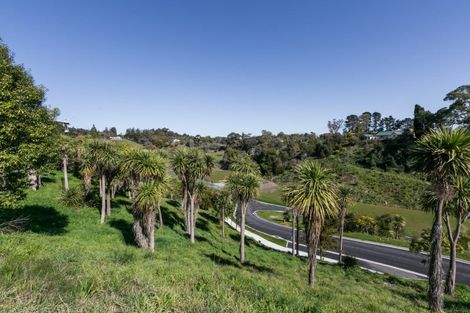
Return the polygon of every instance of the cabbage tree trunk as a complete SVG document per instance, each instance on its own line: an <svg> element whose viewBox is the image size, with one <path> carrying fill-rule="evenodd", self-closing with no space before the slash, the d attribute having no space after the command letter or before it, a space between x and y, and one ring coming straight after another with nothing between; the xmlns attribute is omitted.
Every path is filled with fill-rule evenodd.
<svg viewBox="0 0 470 313"><path fill-rule="evenodd" d="M428 304L431 312L442 312L443 304L442 263L442 214L444 202L444 198L441 194L434 216L434 218L430 241L430 259L428 279Z"/></svg>
<svg viewBox="0 0 470 313"><path fill-rule="evenodd" d="M308 286L312 288L315 284L315 276L317 261L316 257L316 253L318 248L321 229L321 225L317 222L309 221L306 219L304 219L304 223L306 223L306 229L308 252Z"/></svg>
<svg viewBox="0 0 470 313"><path fill-rule="evenodd" d="M63 176L64 186L64 190L68 190L69 189L68 172L68 158L67 154L64 154L63 159Z"/></svg>
<svg viewBox="0 0 470 313"><path fill-rule="evenodd" d="M105 175L102 175L100 180L101 192L101 210L100 223L103 224L105 220L106 208L106 192L105 179Z"/></svg>

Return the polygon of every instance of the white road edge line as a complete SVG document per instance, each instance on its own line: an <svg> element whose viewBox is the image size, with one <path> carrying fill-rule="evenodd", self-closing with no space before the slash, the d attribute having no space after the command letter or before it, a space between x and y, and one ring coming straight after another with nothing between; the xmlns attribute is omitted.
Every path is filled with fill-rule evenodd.
<svg viewBox="0 0 470 313"><path fill-rule="evenodd" d="M293 250L287 247L283 247L245 229L245 235L254 239L261 244L278 251L289 253ZM358 260L369 263L389 268L418 276L419 277L427 278L427 276L423 274L404 269L389 265L365 259L354 257ZM237 231L239 231L239 226L229 218L225 218L225 222ZM317 255L317 259L336 264L339 261L329 258L322 257ZM361 268L374 273L378 273L383 274L382 272L377 271L363 267ZM300 256L306 257L308 255L307 252L299 251ZM327 250L328 253L339 254L336 252ZM265 234L267 235L272 237L270 234Z"/></svg>
<svg viewBox="0 0 470 313"><path fill-rule="evenodd" d="M343 239L373 245L391 248L404 251L409 251L409 249L389 244L379 243L371 241L358 239L345 236ZM292 228L284 225L283 225L270 221L258 216L257 213L259 211L263 211L267 212L271 211L278 212L282 212L279 210L280 211L274 210L265 210L260 209L252 211L253 215L262 220L272 224L286 228L290 229ZM459 263L461 263L470 265L470 261L465 260L458 258L455 260ZM284 208L283 212L284 210L288 208L278 205L272 204L265 202L256 200L256 201L261 203ZM428 253L424 252L420 252L420 254L428 256ZM449 257L444 255L443 258L449 260L451 259ZM335 236L333 237L337 237L339 236Z"/></svg>

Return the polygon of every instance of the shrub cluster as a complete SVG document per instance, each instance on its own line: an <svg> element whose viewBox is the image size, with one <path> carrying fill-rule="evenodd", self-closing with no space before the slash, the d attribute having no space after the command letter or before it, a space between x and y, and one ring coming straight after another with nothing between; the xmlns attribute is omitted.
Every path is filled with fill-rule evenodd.
<svg viewBox="0 0 470 313"><path fill-rule="evenodd" d="M398 215L385 214L377 217L365 216L356 216L352 213L346 214L345 223L345 231L354 232L360 232L372 235L378 235L384 237L398 239L403 235L405 228L406 224L406 220L402 216Z"/></svg>

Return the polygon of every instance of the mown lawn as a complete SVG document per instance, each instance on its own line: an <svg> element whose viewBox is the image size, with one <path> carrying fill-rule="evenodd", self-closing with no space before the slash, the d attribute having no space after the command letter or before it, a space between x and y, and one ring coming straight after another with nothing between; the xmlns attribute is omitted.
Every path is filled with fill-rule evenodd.
<svg viewBox="0 0 470 313"><path fill-rule="evenodd" d="M197 243L192 245L182 231L182 219L179 209L167 203L163 207L166 226L156 232L156 252L152 254L139 249L134 245L131 229L132 216L129 212L129 205L125 197L113 200L113 214L104 225L100 225L98 211L93 208L74 209L65 207L57 201L60 190L59 177L52 177L42 189L29 195L23 207L16 210L2 210L1 222L12 216L30 215L30 222L23 233L0 234L0 312L426 312L425 282L399 279L384 275L374 274L357 269L344 270L335 265L320 264L317 273L318 285L313 289L306 288L306 261L285 254L268 250L249 240L247 248L247 265L241 266L238 261L238 235L229 229L227 239L221 240L214 216L207 212L201 212L197 225ZM446 312L465 312L470 310L470 288L458 286L456 299L446 298Z"/></svg>

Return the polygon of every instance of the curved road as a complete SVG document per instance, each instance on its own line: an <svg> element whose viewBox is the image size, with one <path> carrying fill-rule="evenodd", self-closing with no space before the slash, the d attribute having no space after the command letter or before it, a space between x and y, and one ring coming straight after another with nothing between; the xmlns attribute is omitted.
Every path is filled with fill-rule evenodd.
<svg viewBox="0 0 470 313"><path fill-rule="evenodd" d="M425 278L427 273L427 256L410 252L405 248L394 247L356 240L354 239L344 238L343 245L344 253L358 259L360 265L371 270L387 273L403 277L412 278ZM291 247L291 236L292 232L291 228L268 221L257 216L255 211L285 211L284 207L279 206L256 201L251 201L248 207L246 221L247 225L257 230L273 236L282 238L289 242L289 247ZM470 285L470 262L460 261L457 264L457 282ZM329 258L337 259L337 253L329 251L324 256ZM444 269L447 270L448 264L448 259L444 259ZM306 251L305 245L300 244L300 250ZM301 233L301 240L303 236Z"/></svg>

